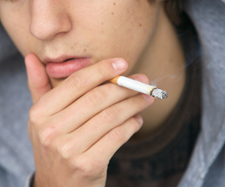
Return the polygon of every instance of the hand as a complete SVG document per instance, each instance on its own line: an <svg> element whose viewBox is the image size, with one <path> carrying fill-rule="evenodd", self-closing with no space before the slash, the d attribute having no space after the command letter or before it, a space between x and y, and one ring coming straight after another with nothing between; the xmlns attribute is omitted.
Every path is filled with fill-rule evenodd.
<svg viewBox="0 0 225 187"><path fill-rule="evenodd" d="M73 74L65 80L58 86L52 89L44 66L34 54L28 54L25 59L28 77L28 83L34 104L30 110L28 126L29 135L32 143L36 168L34 187L101 187L105 186L107 172L107 168L109 161L118 148L126 142L135 132L139 130L142 124L142 118L136 114L152 104L154 99L150 96L139 94L135 92L110 83L101 84L112 78L123 73L127 68L127 63L122 59L110 59L102 61L78 71ZM148 83L147 78L143 75L134 75L130 77L143 82ZM116 62L121 62L124 64L116 67Z"/></svg>

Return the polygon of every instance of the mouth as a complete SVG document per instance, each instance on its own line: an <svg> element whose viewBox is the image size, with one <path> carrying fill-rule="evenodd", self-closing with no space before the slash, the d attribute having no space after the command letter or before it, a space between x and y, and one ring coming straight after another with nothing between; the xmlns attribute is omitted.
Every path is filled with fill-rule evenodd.
<svg viewBox="0 0 225 187"><path fill-rule="evenodd" d="M75 72L90 65L91 63L91 58L89 57L59 57L61 58L53 59L45 58L45 60L43 61L46 65L46 69L47 73L50 77L58 79L63 78L65 78L69 76Z"/></svg>

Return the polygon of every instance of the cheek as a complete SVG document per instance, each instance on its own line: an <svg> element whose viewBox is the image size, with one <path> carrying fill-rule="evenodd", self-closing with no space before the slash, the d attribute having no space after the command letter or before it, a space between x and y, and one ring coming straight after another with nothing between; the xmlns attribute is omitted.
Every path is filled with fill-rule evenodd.
<svg viewBox="0 0 225 187"><path fill-rule="evenodd" d="M98 60L106 58L119 57L125 58L129 62L130 66L128 67L132 68L145 49L148 47L151 40L156 26L157 14L157 7L152 7L147 3L136 6L136 4L132 3L128 3L133 1L125 1L128 2L123 4L119 8L119 4L115 7L112 8L107 11L105 11L103 15L99 15L99 18L94 18L101 21L92 21L96 25L92 25L90 28L93 37L94 32L95 37L90 38L91 43L94 44L95 48L94 51L96 52L95 56L97 56ZM93 28L98 28L94 30Z"/></svg>
<svg viewBox="0 0 225 187"><path fill-rule="evenodd" d="M1 10L1 21L4 27L11 38L17 47L23 55L27 54L29 52L28 48L29 50L29 15L25 10L27 9L25 8L20 8L14 9L16 8L4 6L4 8L5 9Z"/></svg>

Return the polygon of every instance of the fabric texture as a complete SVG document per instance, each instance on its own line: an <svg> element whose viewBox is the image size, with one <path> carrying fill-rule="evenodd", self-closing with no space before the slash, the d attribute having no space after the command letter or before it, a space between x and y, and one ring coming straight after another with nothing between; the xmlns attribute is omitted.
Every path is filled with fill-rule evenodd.
<svg viewBox="0 0 225 187"><path fill-rule="evenodd" d="M22 57L18 52L13 44L5 32L2 26L0 26L0 187L24 187L28 176L34 171L34 167L32 150L29 138L28 139L27 126L28 116L29 110L32 104L30 94L27 85L27 80L25 68L24 61Z"/></svg>
<svg viewBox="0 0 225 187"><path fill-rule="evenodd" d="M203 86L202 97L203 101L202 122L202 131L196 144L195 150L188 168L179 186L182 187L188 187L192 186L197 187L204 186L208 187L212 180L216 181L213 186L218 187L225 186L225 176L224 178L225 168L224 166L225 158L217 154L224 155L225 129L225 88L225 65L224 61L225 57L225 5L222 1L218 0L213 1L209 0L186 0L185 8L194 23L198 33L202 48L203 68ZM216 171L220 171L218 176L213 175Z"/></svg>

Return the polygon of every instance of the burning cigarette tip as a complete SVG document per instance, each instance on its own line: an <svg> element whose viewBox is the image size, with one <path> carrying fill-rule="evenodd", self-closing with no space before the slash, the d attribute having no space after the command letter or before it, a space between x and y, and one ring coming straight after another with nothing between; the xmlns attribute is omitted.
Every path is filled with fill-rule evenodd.
<svg viewBox="0 0 225 187"><path fill-rule="evenodd" d="M157 88L153 89L153 90L151 94L153 97L162 99L166 99L168 97L168 93L167 92Z"/></svg>

